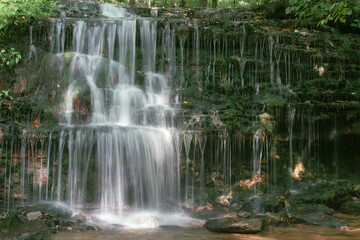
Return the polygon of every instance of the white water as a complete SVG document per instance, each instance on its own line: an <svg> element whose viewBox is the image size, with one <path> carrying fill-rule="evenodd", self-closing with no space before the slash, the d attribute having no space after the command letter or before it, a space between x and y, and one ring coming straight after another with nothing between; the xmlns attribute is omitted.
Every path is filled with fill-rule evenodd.
<svg viewBox="0 0 360 240"><path fill-rule="evenodd" d="M69 64L68 86L64 94L64 108L60 119L61 125L60 132L55 131L59 136L57 152L51 152L53 148L49 146L47 155L57 155L54 163L45 165L47 169L54 172L56 176L51 183L46 183L46 199L66 202L71 209L85 212L90 215L97 215L102 220L129 226L150 227L171 223L180 224L182 218L172 213L180 210L180 182L179 173L177 133L169 130L173 125L174 112L170 98L171 94L170 88L172 78L156 70L156 53L157 31L156 23L150 20L136 19L121 8L104 3L101 7L101 14L111 20L99 22L78 21L73 24L72 43L72 52L64 53L65 33L65 21L55 22L51 37L54 55L53 63L61 66ZM143 78L143 85L135 82L136 34L136 24L140 25L141 50L143 61L140 67L143 74L137 77Z"/></svg>

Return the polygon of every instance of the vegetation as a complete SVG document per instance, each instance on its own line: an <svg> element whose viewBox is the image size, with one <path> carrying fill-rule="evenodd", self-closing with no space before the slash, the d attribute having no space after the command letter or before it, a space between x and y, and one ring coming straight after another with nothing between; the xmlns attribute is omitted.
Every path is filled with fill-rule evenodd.
<svg viewBox="0 0 360 240"><path fill-rule="evenodd" d="M49 17L56 15L54 10L60 7L57 1L47 0L1 0L0 5L0 68L11 69L21 60L21 56L20 52L16 50L10 43L12 38L17 37L15 36L19 33L18 29L20 25L26 26L32 23L36 18Z"/></svg>
<svg viewBox="0 0 360 240"><path fill-rule="evenodd" d="M6 66L11 69L16 64L18 64L21 59L21 54L13 48L9 48L11 49L1 49L0 54L0 67L3 68Z"/></svg>
<svg viewBox="0 0 360 240"><path fill-rule="evenodd" d="M354 27L360 27L360 2L357 0L326 0L322 1L310 0L289 0L289 7L286 8L286 13L295 15L296 18L301 19L308 19L318 21L318 25L325 25L331 23L336 23L340 22L344 24L349 23Z"/></svg>
<svg viewBox="0 0 360 240"><path fill-rule="evenodd" d="M17 25L21 23L30 23L36 18L46 17L50 17L55 15L54 10L59 7L58 2L50 0L2 0L0 4L0 35L5 36L8 30L11 25Z"/></svg>

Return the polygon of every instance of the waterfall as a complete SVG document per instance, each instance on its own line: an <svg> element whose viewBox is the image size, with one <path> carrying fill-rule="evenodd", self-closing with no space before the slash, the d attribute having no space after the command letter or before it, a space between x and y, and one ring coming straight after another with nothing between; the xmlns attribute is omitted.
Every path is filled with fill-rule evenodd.
<svg viewBox="0 0 360 240"><path fill-rule="evenodd" d="M47 162L43 164L41 159L41 171L46 169L49 174L45 184L40 183L39 199L62 201L75 210L88 211L95 209L102 214L113 214L122 215L125 209L136 211L148 210L165 211L177 211L180 205L178 152L177 133L172 130L174 112L170 98L172 77L156 70L156 55L157 31L156 22L145 19L137 19L122 9L104 3L101 7L102 15L107 19L99 22L81 20L72 23L72 51L64 53L64 43L69 41L65 32L67 22L63 20L55 22L51 31L50 44L53 54L53 63L62 62L69 70L64 98L64 106L60 119L60 126L52 131L47 142ZM140 24L140 35L142 59L142 66L137 66L135 62L137 34L136 24ZM136 67L142 69L143 86L135 81ZM41 155L46 147L41 142ZM167 51L173 52L172 45L169 45Z"/></svg>

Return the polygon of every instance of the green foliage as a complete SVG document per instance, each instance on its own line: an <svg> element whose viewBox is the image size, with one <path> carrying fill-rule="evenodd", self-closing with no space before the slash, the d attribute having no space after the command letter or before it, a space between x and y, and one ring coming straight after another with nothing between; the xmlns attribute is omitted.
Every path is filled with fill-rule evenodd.
<svg viewBox="0 0 360 240"><path fill-rule="evenodd" d="M301 19L309 19L318 20L318 25L326 25L331 22L334 23L340 22L344 24L349 23L354 27L360 27L360 20L357 18L360 12L360 1L356 0L326 0L322 1L310 0L289 0L289 7L286 8L286 14L293 14L296 18Z"/></svg>
<svg viewBox="0 0 360 240"><path fill-rule="evenodd" d="M9 91L10 93L10 90L1 90L0 93L0 104L4 102L4 100L9 99L7 100L11 100L13 99L11 95L10 97Z"/></svg>
<svg viewBox="0 0 360 240"><path fill-rule="evenodd" d="M55 12L52 10L59 8L59 5L57 1L47 0L1 0L0 5L0 37L6 36L8 28L12 25L17 25L20 23L29 23L32 19L36 18L45 17L51 17L55 15Z"/></svg>
<svg viewBox="0 0 360 240"><path fill-rule="evenodd" d="M17 64L18 64L21 59L21 54L13 48L8 49L10 50L2 49L1 48L0 55L0 68L2 68L7 67L11 69L13 67Z"/></svg>

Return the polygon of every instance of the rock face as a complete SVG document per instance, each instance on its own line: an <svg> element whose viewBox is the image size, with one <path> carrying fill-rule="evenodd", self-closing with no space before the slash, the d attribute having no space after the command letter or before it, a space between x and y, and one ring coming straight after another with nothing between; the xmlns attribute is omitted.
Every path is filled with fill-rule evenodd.
<svg viewBox="0 0 360 240"><path fill-rule="evenodd" d="M228 218L226 217L224 218L208 220L205 224L204 227L210 231L217 232L238 233L256 233L260 232L263 226L263 218Z"/></svg>

